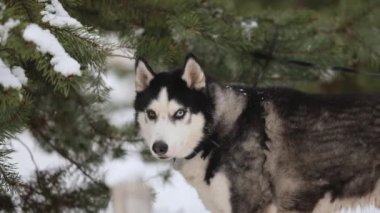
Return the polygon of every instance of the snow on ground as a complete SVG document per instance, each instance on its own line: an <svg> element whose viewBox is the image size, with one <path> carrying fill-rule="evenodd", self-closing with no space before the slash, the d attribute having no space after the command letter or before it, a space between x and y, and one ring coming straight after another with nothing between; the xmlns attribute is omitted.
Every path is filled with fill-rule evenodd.
<svg viewBox="0 0 380 213"><path fill-rule="evenodd" d="M194 189L188 185L182 176L177 171L171 170L172 176L168 182L164 182L159 174L166 171L171 168L169 163L147 163L143 161L138 153L138 148L133 151L130 148L128 155L121 159L106 162L103 167L106 171L105 182L110 187L115 186L119 187L119 184L137 181L141 178L149 186L154 190L155 196L155 201L153 204L153 212L156 213L206 213L208 212L200 201Z"/></svg>
<svg viewBox="0 0 380 213"><path fill-rule="evenodd" d="M154 213L210 213L204 206L200 200L194 188L187 184L187 183L180 173L174 170L173 171L172 176L169 183L164 183L161 179L157 178L152 179L147 183L152 186L156 193L156 199L153 206Z"/></svg>
<svg viewBox="0 0 380 213"><path fill-rule="evenodd" d="M23 38L27 41L32 42L36 44L39 51L45 54L47 53L53 56L50 62L53 67L55 71L65 76L76 75L81 75L80 68L80 64L74 59L70 56L66 52L55 36L48 30L45 30L36 24L29 24L25 29L23 33Z"/></svg>
<svg viewBox="0 0 380 213"><path fill-rule="evenodd" d="M342 210L341 213L380 213L380 210L375 208L374 206L371 206L367 207L359 207L351 209L346 210Z"/></svg>

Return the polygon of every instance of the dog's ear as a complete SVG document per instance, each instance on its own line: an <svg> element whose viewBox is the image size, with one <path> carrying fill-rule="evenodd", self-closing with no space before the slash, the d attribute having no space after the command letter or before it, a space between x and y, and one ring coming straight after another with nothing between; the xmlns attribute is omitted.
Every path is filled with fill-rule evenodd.
<svg viewBox="0 0 380 213"><path fill-rule="evenodd" d="M202 69L194 57L195 56L189 55L187 58L184 68L183 73L181 78L185 81L188 87L194 89L199 90L205 87L206 85L206 78L204 73Z"/></svg>
<svg viewBox="0 0 380 213"><path fill-rule="evenodd" d="M143 59L138 59L136 60L135 69L135 88L136 92L140 92L146 89L151 81L155 76L155 74L152 70L147 63L145 63Z"/></svg>

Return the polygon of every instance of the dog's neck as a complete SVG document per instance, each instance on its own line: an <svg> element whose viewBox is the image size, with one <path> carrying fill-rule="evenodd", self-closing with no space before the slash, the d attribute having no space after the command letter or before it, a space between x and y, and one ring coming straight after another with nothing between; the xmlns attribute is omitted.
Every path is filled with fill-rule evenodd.
<svg viewBox="0 0 380 213"><path fill-rule="evenodd" d="M245 108L247 101L247 91L241 87L224 85L212 82L208 87L208 91L213 101L214 107L213 113L212 115L213 119L213 123L211 128L218 132L218 136L223 137L231 133L234 129L235 124L238 118Z"/></svg>
<svg viewBox="0 0 380 213"><path fill-rule="evenodd" d="M222 85L215 82L209 82L206 89L207 94L212 101L213 107L212 114L211 112L210 120L207 124L206 129L205 136L200 144L196 147L192 153L184 159L191 159L197 155L197 154L202 153L202 158L206 158L215 148L221 148L223 138L229 135L234 131L234 127L238 118L245 108L247 103L247 91L241 87L236 86Z"/></svg>
<svg viewBox="0 0 380 213"><path fill-rule="evenodd" d="M247 92L242 87L232 86L227 86L212 82L207 85L207 93L210 97L214 106L213 109L211 123L208 123L206 135L202 141L194 150L190 155L184 159L190 160L200 154L200 157L207 161L208 166L205 175L205 180L208 184L218 169L221 155L221 149L224 149L223 142L229 135L233 135L235 125L239 117L245 108L247 103Z"/></svg>

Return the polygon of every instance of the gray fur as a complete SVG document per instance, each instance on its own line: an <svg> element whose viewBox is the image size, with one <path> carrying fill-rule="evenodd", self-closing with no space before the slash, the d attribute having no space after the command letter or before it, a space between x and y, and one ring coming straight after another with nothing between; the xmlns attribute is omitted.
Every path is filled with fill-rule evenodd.
<svg viewBox="0 0 380 213"><path fill-rule="evenodd" d="M278 212L312 212L316 207L319 201L329 194L331 203L339 200L350 199L354 201L371 194L380 195L374 191L380 175L380 97L375 95L358 95L336 96L310 95L287 89L263 89L243 88L234 88L234 95L226 88L215 83L210 83L208 87L215 104L215 131L220 132L221 156L218 167L218 171L223 171L229 179L231 193L230 198L233 212L264 212L272 203L276 208ZM261 115L253 116L246 112L261 107ZM379 206L379 197L374 197L370 202ZM232 111L241 113L231 113L226 108L230 107ZM224 100L224 106L220 106L220 99ZM254 103L258 105L248 105Z"/></svg>

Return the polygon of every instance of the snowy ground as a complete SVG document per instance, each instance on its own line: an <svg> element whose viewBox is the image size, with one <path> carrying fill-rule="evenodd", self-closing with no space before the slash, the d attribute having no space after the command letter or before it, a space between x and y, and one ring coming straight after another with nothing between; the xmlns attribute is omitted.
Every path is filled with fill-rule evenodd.
<svg viewBox="0 0 380 213"><path fill-rule="evenodd" d="M189 186L178 172L174 171L169 183L164 183L162 179L158 174L170 168L170 164L158 163L152 163L148 164L142 161L138 153L139 146L128 146L129 154L122 159L112 160L107 160L101 168L105 173L106 183L110 186L123 182L137 176L142 177L145 182L154 189L156 196L153 208L153 213L204 213L208 212L202 204L193 188ZM12 156L18 167L22 178L27 179L33 174L35 167L33 160L40 170L52 168L68 164L68 162L55 153L47 153L38 146L35 140L27 130L17 136L32 152L34 159L32 159L26 148L17 140L12 140L12 145L15 151ZM122 78L111 72L105 78L106 81L113 89L110 95L112 104L130 106L134 97L133 75ZM107 114L111 122L116 126L120 126L133 120L133 109L126 107L120 107L115 110ZM347 213L357 213L361 212L376 213L380 212L372 207L343 211Z"/></svg>

